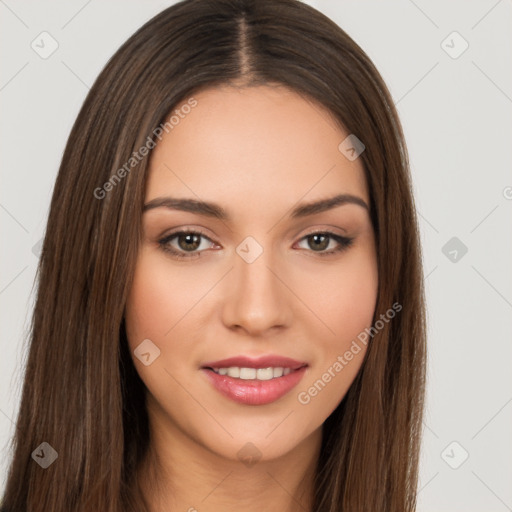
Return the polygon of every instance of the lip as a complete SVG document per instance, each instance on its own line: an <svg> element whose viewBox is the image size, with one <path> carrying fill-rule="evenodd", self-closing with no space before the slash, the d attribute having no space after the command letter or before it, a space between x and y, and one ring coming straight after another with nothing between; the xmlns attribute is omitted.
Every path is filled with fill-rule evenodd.
<svg viewBox="0 0 512 512"><path fill-rule="evenodd" d="M202 368L201 370L206 376L208 380L219 393L239 404L252 405L264 405L274 402L285 395L290 391L299 383L306 371L307 366L303 366L285 376L265 381L254 379L245 380L233 378L226 375L220 375L208 368Z"/></svg>
<svg viewBox="0 0 512 512"><path fill-rule="evenodd" d="M265 405L276 401L291 391L302 379L308 367L307 363L280 356L269 355L256 358L241 356L205 363L201 368L201 372L205 375L209 382L219 393L237 403L248 405ZM224 368L233 366L251 368L284 367L292 370L288 375L264 381L255 379L239 379L215 373L211 368Z"/></svg>
<svg viewBox="0 0 512 512"><path fill-rule="evenodd" d="M252 358L245 356L238 356L202 364L202 368L222 368L235 367L258 368L279 367L288 368L295 370L307 365L307 363L295 360L287 357L275 355L266 355L256 358Z"/></svg>

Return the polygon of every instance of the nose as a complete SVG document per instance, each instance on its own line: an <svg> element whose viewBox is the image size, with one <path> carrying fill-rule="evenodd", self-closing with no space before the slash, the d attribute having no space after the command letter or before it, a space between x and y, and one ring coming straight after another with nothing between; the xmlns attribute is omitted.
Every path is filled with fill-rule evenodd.
<svg viewBox="0 0 512 512"><path fill-rule="evenodd" d="M286 280L285 276L281 276L271 258L270 250L264 250L262 254L254 261L250 263L246 261L235 252L234 257L234 267L229 274L225 289L222 313L222 319L225 326L232 330L241 330L253 336L263 336L273 330L289 326L292 312L290 302L292 295L285 284Z"/></svg>

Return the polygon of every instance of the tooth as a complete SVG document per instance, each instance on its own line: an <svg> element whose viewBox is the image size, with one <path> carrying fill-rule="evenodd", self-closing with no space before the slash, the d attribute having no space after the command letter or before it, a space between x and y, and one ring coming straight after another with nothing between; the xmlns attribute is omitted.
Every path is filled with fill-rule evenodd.
<svg viewBox="0 0 512 512"><path fill-rule="evenodd" d="M281 367L277 367L273 369L273 378L280 377L283 375L283 368Z"/></svg>
<svg viewBox="0 0 512 512"><path fill-rule="evenodd" d="M276 368L271 367L255 369L257 368L237 367L231 367L227 368L213 368L211 369L220 375L226 375L230 377L245 380L255 379L264 381L288 375L293 371L291 368L276 367Z"/></svg>
<svg viewBox="0 0 512 512"><path fill-rule="evenodd" d="M240 379L248 380L249 379L255 379L256 377L256 369L254 368L247 368L244 367L240 368Z"/></svg>
<svg viewBox="0 0 512 512"><path fill-rule="evenodd" d="M227 374L229 377L238 378L240 377L240 368L238 367L229 367L227 370Z"/></svg>
<svg viewBox="0 0 512 512"><path fill-rule="evenodd" d="M273 378L273 369L274 368L271 367L267 368L261 368L257 370L257 373L256 378L259 380L269 380Z"/></svg>

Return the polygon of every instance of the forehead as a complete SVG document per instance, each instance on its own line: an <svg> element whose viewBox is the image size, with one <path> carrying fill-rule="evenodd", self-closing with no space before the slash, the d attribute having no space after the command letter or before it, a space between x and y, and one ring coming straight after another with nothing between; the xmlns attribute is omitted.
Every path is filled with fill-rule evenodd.
<svg viewBox="0 0 512 512"><path fill-rule="evenodd" d="M196 103L193 108L182 108L189 98L173 109L173 127L162 138L152 153L145 200L167 195L210 199L225 205L241 206L257 203L290 207L300 199L313 200L340 193L354 194L369 202L363 167L359 159L350 161L337 147L349 135L322 106L284 87L276 86L259 86L238 89L231 87L214 88L202 91L192 96Z"/></svg>

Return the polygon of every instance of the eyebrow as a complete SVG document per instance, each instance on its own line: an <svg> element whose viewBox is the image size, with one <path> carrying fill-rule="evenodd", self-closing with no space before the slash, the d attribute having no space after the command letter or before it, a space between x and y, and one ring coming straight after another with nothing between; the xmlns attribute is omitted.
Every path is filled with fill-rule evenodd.
<svg viewBox="0 0 512 512"><path fill-rule="evenodd" d="M216 203L187 198L157 197L144 205L143 211L145 212L156 208L164 208L183 211L216 218L225 221L230 221L230 216L226 210ZM291 211L290 216L293 219L301 218L326 211L347 204L355 204L369 211L368 205L362 198L349 194L340 194L333 197L312 202L300 204Z"/></svg>

